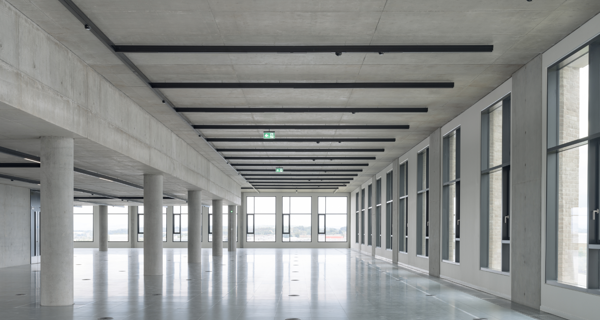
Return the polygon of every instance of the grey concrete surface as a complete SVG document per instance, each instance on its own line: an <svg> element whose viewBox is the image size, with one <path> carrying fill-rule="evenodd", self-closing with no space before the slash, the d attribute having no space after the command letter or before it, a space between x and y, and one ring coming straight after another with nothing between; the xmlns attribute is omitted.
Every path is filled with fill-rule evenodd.
<svg viewBox="0 0 600 320"><path fill-rule="evenodd" d="M30 226L31 222L30 213L30 190L25 188L0 184L0 268L22 265L30 263Z"/></svg>
<svg viewBox="0 0 600 320"><path fill-rule="evenodd" d="M212 256L223 256L223 200L213 200L212 203Z"/></svg>
<svg viewBox="0 0 600 320"><path fill-rule="evenodd" d="M399 167L400 163L398 158L393 163L393 171L392 175L393 179L392 190L392 197L393 201L392 206L392 223L393 221L392 230L392 263L397 265L398 261L399 250L400 232L400 228L404 228L404 225L402 226L399 225L399 202L400 192L399 183L400 185L399 176Z"/></svg>
<svg viewBox="0 0 600 320"><path fill-rule="evenodd" d="M511 147L511 174L512 182L511 221L511 288L513 301L533 308L539 308L541 303L541 293L542 243L541 239L542 231L542 191L541 187L544 173L542 169L542 134L542 107L542 58L538 56L524 67L515 73L513 77Z"/></svg>
<svg viewBox="0 0 600 320"><path fill-rule="evenodd" d="M73 193L74 173L73 169L74 149L73 139L66 137L42 137L41 142L41 229L41 285L41 306L68 306L74 304L74 287L73 270L74 266L73 247Z"/></svg>
<svg viewBox="0 0 600 320"><path fill-rule="evenodd" d="M228 252L236 252L237 243L236 238L238 235L237 223L237 219L238 211L237 210L238 206L234 205L228 205Z"/></svg>
<svg viewBox="0 0 600 320"><path fill-rule="evenodd" d="M429 149L429 183L430 187L429 192L430 196L429 201L429 219L430 224L429 233L429 275L439 277L441 268L441 236L442 232L441 227L441 220L442 212L441 208L442 196L442 137L441 129L437 129L429 137L430 144Z"/></svg>
<svg viewBox="0 0 600 320"><path fill-rule="evenodd" d="M201 195L202 191L198 190L190 190L188 193L188 263L192 263L197 264L201 262L202 236L202 212Z"/></svg>
<svg viewBox="0 0 600 320"><path fill-rule="evenodd" d="M108 206L104 205L99 205L99 226L98 230L99 234L99 251L108 251Z"/></svg>
<svg viewBox="0 0 600 320"><path fill-rule="evenodd" d="M159 174L146 174L144 177L144 275L148 276L163 275L163 242L162 238L163 226L163 222L162 218L163 214L163 176Z"/></svg>

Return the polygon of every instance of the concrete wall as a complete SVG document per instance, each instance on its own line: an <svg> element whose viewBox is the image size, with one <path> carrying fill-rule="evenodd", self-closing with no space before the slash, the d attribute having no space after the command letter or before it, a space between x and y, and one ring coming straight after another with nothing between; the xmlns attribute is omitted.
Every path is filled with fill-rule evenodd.
<svg viewBox="0 0 600 320"><path fill-rule="evenodd" d="M30 262L30 228L31 224L30 215L30 190L25 188L18 187L0 184L0 268L29 264Z"/></svg>
<svg viewBox="0 0 600 320"><path fill-rule="evenodd" d="M3 0L0 0L0 92L0 108L9 111L16 109L64 129L75 135L86 138L118 152L151 168L175 177L229 202L241 204L240 186L174 133L116 88L70 51L26 17Z"/></svg>

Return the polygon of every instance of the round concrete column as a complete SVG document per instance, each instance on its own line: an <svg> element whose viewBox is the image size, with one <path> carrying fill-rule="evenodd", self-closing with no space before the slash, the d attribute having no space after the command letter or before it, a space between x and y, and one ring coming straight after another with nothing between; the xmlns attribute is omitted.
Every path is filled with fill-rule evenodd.
<svg viewBox="0 0 600 320"><path fill-rule="evenodd" d="M188 193L188 263L201 264L202 237L202 216L201 195L201 191L195 190L190 190Z"/></svg>
<svg viewBox="0 0 600 320"><path fill-rule="evenodd" d="M228 229L229 227L228 234L228 251L233 252L235 252L236 248L237 223L237 216L236 207L238 206L233 205L229 205L228 208Z"/></svg>
<svg viewBox="0 0 600 320"><path fill-rule="evenodd" d="M212 203L212 239L212 251L213 256L222 256L223 244L223 200L213 200Z"/></svg>
<svg viewBox="0 0 600 320"><path fill-rule="evenodd" d="M99 208L99 251L107 251L108 247L108 207L105 205L100 205Z"/></svg>
<svg viewBox="0 0 600 320"><path fill-rule="evenodd" d="M162 235L163 227L162 223L163 207L163 176L155 174L145 174L144 177L144 275L163 275L163 244Z"/></svg>
<svg viewBox="0 0 600 320"><path fill-rule="evenodd" d="M41 223L41 252L43 256L41 260L41 306L68 306L74 304L73 241L73 208L74 186L74 143L72 138L56 137L42 137L41 142Z"/></svg>

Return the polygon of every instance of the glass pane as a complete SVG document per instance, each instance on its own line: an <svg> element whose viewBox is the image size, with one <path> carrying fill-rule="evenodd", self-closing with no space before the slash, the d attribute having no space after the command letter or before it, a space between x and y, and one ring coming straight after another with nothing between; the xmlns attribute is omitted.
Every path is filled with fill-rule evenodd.
<svg viewBox="0 0 600 320"><path fill-rule="evenodd" d="M325 233L325 215L321 214L318 217L318 233Z"/></svg>
<svg viewBox="0 0 600 320"><path fill-rule="evenodd" d="M179 206L174 206L173 209L173 214L180 214L181 212L181 207Z"/></svg>
<svg viewBox="0 0 600 320"><path fill-rule="evenodd" d="M183 214L182 216L181 214L181 241L188 241L188 216L187 214ZM184 208L188 208L186 207L181 207ZM186 212L188 211L186 210L185 210Z"/></svg>
<svg viewBox="0 0 600 320"><path fill-rule="evenodd" d="M283 214L289 214L290 212L290 197L283 197Z"/></svg>
<svg viewBox="0 0 600 320"><path fill-rule="evenodd" d="M289 242L290 240L290 234L283 234L282 237L282 241L285 242Z"/></svg>
<svg viewBox="0 0 600 320"><path fill-rule="evenodd" d="M180 209L182 214L187 214L188 212L188 207L186 206L181 206Z"/></svg>
<svg viewBox="0 0 600 320"><path fill-rule="evenodd" d="M113 214L108 214L108 241L112 241L127 242L128 240L128 215L118 214L119 215Z"/></svg>
<svg viewBox="0 0 600 320"><path fill-rule="evenodd" d="M109 214L114 213L128 214L128 207L124 206L108 206L108 212Z"/></svg>
<svg viewBox="0 0 600 320"><path fill-rule="evenodd" d="M228 214L225 214L225 212L222 216L223 235L223 241L228 241ZM226 212L228 211L223 211Z"/></svg>
<svg viewBox="0 0 600 320"><path fill-rule="evenodd" d="M275 214L266 215L264 214L262 215L255 215L255 242L275 242Z"/></svg>
<svg viewBox="0 0 600 320"><path fill-rule="evenodd" d="M326 197L319 197L318 200L318 213L326 213L326 209L325 207L326 201Z"/></svg>
<svg viewBox="0 0 600 320"><path fill-rule="evenodd" d="M586 53L567 65L560 68L559 73L559 113L558 122L559 144L561 144L588 136L588 72L589 63L588 59L589 55Z"/></svg>
<svg viewBox="0 0 600 320"><path fill-rule="evenodd" d="M275 197L255 197L255 213L272 213L274 214L276 212L275 207ZM258 239L255 241L259 241Z"/></svg>
<svg viewBox="0 0 600 320"><path fill-rule="evenodd" d="M138 232L141 234L143 234L144 230L144 216L145 215L142 214L138 215Z"/></svg>
<svg viewBox="0 0 600 320"><path fill-rule="evenodd" d="M74 216L74 241L93 241L93 214L78 214Z"/></svg>
<svg viewBox="0 0 600 320"><path fill-rule="evenodd" d="M502 102L499 102L500 107L494 106L492 110L489 114L489 126L488 130L489 138L489 168L494 167L502 164L502 106L501 108Z"/></svg>
<svg viewBox="0 0 600 320"><path fill-rule="evenodd" d="M488 253L488 268L494 270L501 271L502 267L502 229L503 225L502 204L502 171L500 170L489 174L489 223L488 246L489 244Z"/></svg>
<svg viewBox="0 0 600 320"><path fill-rule="evenodd" d="M254 242L254 234L247 234L247 242Z"/></svg>
<svg viewBox="0 0 600 320"><path fill-rule="evenodd" d="M163 214L162 220L163 232L163 242L166 242L167 238L167 231L166 218L166 214Z"/></svg>
<svg viewBox="0 0 600 320"><path fill-rule="evenodd" d="M213 215L211 214L209 214L209 234L212 234L213 230L212 225L213 227Z"/></svg>
<svg viewBox="0 0 600 320"><path fill-rule="evenodd" d="M138 206L138 214L143 214L144 212L144 206Z"/></svg>
<svg viewBox="0 0 600 320"><path fill-rule="evenodd" d="M578 148L571 149L560 153L558 159L558 281L568 284L583 287L587 287L587 246L588 240L587 209L587 160L588 148L586 144Z"/></svg>
<svg viewBox="0 0 600 320"><path fill-rule="evenodd" d="M289 233L290 231L290 216L286 214L287 215L283 215L283 233Z"/></svg>
<svg viewBox="0 0 600 320"><path fill-rule="evenodd" d="M253 214L254 212L254 197L247 197L247 205L246 203L247 210L247 214Z"/></svg>
<svg viewBox="0 0 600 320"><path fill-rule="evenodd" d="M327 197L326 204L326 212L320 212L318 213L337 214L347 214L347 198L345 197Z"/></svg>
<svg viewBox="0 0 600 320"><path fill-rule="evenodd" d="M248 215L247 220L247 232L249 233L253 233L254 231L254 215Z"/></svg>
<svg viewBox="0 0 600 320"><path fill-rule="evenodd" d="M174 227L174 232L176 233L180 233L181 231L180 227L181 217L179 214L175 214L177 215L173 215Z"/></svg>
<svg viewBox="0 0 600 320"><path fill-rule="evenodd" d="M295 242L311 242L311 215L295 215L291 217L290 226L290 241Z"/></svg>
<svg viewBox="0 0 600 320"><path fill-rule="evenodd" d="M427 152L423 152L422 155L420 162L421 168L422 168L420 180L421 180L421 190L423 190L427 188L427 177L428 173L427 170ZM406 179L406 175L405 174L404 179ZM406 182L402 180L403 184Z"/></svg>
<svg viewBox="0 0 600 320"><path fill-rule="evenodd" d="M419 215L421 222L421 243L420 250L419 254L424 255L426 255L427 251L427 244L426 240L427 234L427 224L428 222L426 213L427 205L427 201L426 192L425 192L418 195L419 200L421 203Z"/></svg>
<svg viewBox="0 0 600 320"><path fill-rule="evenodd" d="M326 215L325 221L326 223L326 238L325 236L327 242L346 242L347 224L347 217L344 215Z"/></svg>
<svg viewBox="0 0 600 320"><path fill-rule="evenodd" d="M449 172L449 181L455 180L456 178L456 146L457 148L456 141L457 136L455 130L448 138L449 140L448 153L449 151L449 164L448 168Z"/></svg>
<svg viewBox="0 0 600 320"><path fill-rule="evenodd" d="M93 206L74 206L74 213L93 213Z"/></svg>
<svg viewBox="0 0 600 320"><path fill-rule="evenodd" d="M448 240L447 238L448 244L448 261L455 261L455 250L456 228L456 184L453 184L448 187L449 189L448 217Z"/></svg>
<svg viewBox="0 0 600 320"><path fill-rule="evenodd" d="M311 202L312 198L310 197L291 197L290 202L291 200L291 203L290 210L292 214L305 213L306 213L310 214L312 211L311 206Z"/></svg>
<svg viewBox="0 0 600 320"><path fill-rule="evenodd" d="M318 242L325 242L326 240L326 235L324 234L318 234Z"/></svg>
<svg viewBox="0 0 600 320"><path fill-rule="evenodd" d="M179 234L174 234L173 237L173 241L176 242L180 242L181 240L181 235Z"/></svg>

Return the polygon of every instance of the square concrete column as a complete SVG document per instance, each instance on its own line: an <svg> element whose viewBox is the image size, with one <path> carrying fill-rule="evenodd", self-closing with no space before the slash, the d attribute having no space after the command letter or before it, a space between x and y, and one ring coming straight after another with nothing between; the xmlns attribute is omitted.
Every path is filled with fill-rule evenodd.
<svg viewBox="0 0 600 320"><path fill-rule="evenodd" d="M162 223L163 201L163 176L158 174L145 174L144 177L144 275L148 276L153 275L163 275L163 248L162 233L163 227Z"/></svg>
<svg viewBox="0 0 600 320"><path fill-rule="evenodd" d="M236 250L237 224L237 214L236 207L238 206L233 205L229 205L228 208L228 226L229 230L228 235L228 251L233 252L237 251Z"/></svg>
<svg viewBox="0 0 600 320"><path fill-rule="evenodd" d="M201 195L201 191L197 190L190 190L188 193L188 255L188 263L201 264L202 237L202 214Z"/></svg>
<svg viewBox="0 0 600 320"><path fill-rule="evenodd" d="M107 251L108 247L108 206L104 205L100 205L99 208L99 251Z"/></svg>
<svg viewBox="0 0 600 320"><path fill-rule="evenodd" d="M223 244L223 209L223 200L212 200L212 216L213 214L212 222L212 244L213 256L222 256Z"/></svg>
<svg viewBox="0 0 600 320"><path fill-rule="evenodd" d="M41 306L68 306L74 304L73 235L74 164L74 142L72 138L56 137L42 137L41 142L41 230L41 252L43 256L41 260Z"/></svg>

